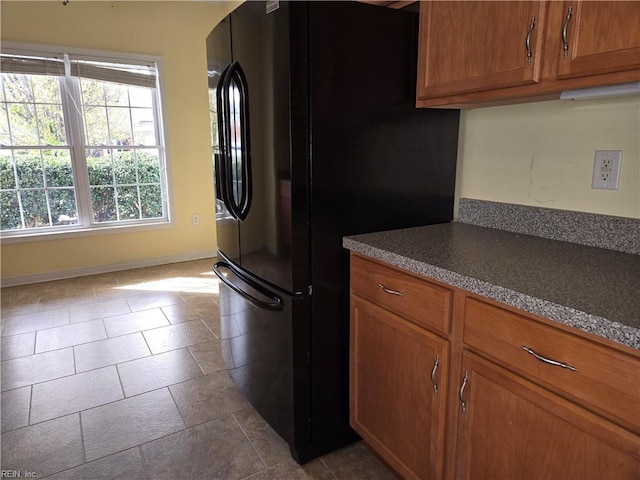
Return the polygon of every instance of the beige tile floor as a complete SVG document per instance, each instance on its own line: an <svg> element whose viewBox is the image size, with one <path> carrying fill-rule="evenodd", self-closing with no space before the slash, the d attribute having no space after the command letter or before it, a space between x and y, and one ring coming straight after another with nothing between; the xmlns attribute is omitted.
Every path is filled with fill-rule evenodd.
<svg viewBox="0 0 640 480"><path fill-rule="evenodd" d="M37 478L90 480L107 479L391 479L395 478L360 442L299 467L291 458L287 446L247 402L235 386L224 366L220 351L217 282L210 269L213 260L207 259L2 289L1 385L1 469L19 471L24 477L32 472Z"/></svg>

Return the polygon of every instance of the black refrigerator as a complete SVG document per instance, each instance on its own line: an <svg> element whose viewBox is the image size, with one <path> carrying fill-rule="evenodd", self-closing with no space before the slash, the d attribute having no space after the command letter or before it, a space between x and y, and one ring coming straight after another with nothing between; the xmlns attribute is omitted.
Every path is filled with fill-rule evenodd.
<svg viewBox="0 0 640 480"><path fill-rule="evenodd" d="M418 27L418 15L416 11L396 10L355 2L249 2L242 4L214 29L206 41L215 181L218 260L213 268L220 279L221 338L224 357L233 379L258 412L289 445L293 458L303 463L358 439L349 426L349 258L342 246L342 236L443 222L452 220L459 117L458 110L415 109Z"/></svg>

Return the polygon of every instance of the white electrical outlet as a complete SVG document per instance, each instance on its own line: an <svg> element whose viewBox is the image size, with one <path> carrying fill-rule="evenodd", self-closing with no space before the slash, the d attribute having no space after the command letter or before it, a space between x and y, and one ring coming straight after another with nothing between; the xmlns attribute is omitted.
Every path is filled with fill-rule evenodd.
<svg viewBox="0 0 640 480"><path fill-rule="evenodd" d="M596 150L594 164L592 182L592 188L597 189L606 189L617 190L619 183L620 166L622 153L622 150Z"/></svg>
<svg viewBox="0 0 640 480"><path fill-rule="evenodd" d="M195 226L199 225L199 215L195 214L193 214L192 217L192 225Z"/></svg>

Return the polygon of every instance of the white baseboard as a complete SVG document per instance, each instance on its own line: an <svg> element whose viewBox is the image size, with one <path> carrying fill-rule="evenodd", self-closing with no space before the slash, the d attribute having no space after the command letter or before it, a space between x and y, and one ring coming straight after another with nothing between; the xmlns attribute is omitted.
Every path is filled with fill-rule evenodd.
<svg viewBox="0 0 640 480"><path fill-rule="evenodd" d="M137 268L147 267L180 262L216 257L216 250L206 250L208 251L194 252L164 257L140 260L115 264L87 267L28 275L9 277L2 277L0 281L2 287L8 287L64 279L97 274L113 272Z"/></svg>

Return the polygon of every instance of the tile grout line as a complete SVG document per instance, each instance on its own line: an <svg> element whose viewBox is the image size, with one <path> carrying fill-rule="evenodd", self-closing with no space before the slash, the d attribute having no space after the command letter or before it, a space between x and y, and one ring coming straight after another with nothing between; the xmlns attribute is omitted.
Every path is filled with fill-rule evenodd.
<svg viewBox="0 0 640 480"><path fill-rule="evenodd" d="M338 480L338 478L334 471L328 466L324 460L320 457L319 459L320 461L329 472L330 472L334 479Z"/></svg>
<svg viewBox="0 0 640 480"><path fill-rule="evenodd" d="M72 346L72 352L74 368L74 375L77 375L78 373L77 365L76 361L75 350L75 346L76 345Z"/></svg>
<svg viewBox="0 0 640 480"><path fill-rule="evenodd" d="M30 388L29 393L29 403L28 416L27 427L31 425L31 416L33 397L33 384L28 387ZM16 430L18 429L13 429Z"/></svg>
<svg viewBox="0 0 640 480"><path fill-rule="evenodd" d="M242 426L238 420L235 415L236 412L232 412L230 415L240 430L251 446L251 447L265 467L262 471L267 470L269 467L254 445L252 441L247 434L245 430ZM254 472L245 478L249 477L259 472Z"/></svg>
<svg viewBox="0 0 640 480"><path fill-rule="evenodd" d="M171 389L169 385L163 388L167 389L176 409L177 410L185 428L179 431L185 431L193 427L189 427L186 422L182 412L179 407ZM184 383L187 381L174 384L175 385L179 385L180 383ZM178 432L173 432L176 433Z"/></svg>
<svg viewBox="0 0 640 480"><path fill-rule="evenodd" d="M116 364L112 366L114 366L116 370L116 372L120 386L122 392L123 398L116 401L121 401L128 398L134 398L132 397L127 397L127 396L125 392L124 387L121 376L118 366L120 364ZM115 402L110 402L113 403Z"/></svg>
<svg viewBox="0 0 640 480"><path fill-rule="evenodd" d="M206 322L201 316L198 320L203 323L208 330L214 335L215 339L220 340L220 339L217 335L213 330ZM207 343L205 342L200 342L203 343Z"/></svg>
<svg viewBox="0 0 640 480"><path fill-rule="evenodd" d="M186 350L187 352L195 363L200 369L204 377L208 376L208 375L195 357L189 348L189 346L185 346L180 348ZM204 343L208 343L206 342L201 342ZM180 349L176 349L176 350L180 350ZM180 382L178 383L182 383L184 382ZM189 345L192 346L194 345ZM198 377L193 377L196 378ZM188 379L191 380L193 379ZM189 380L184 380L187 381Z"/></svg>
<svg viewBox="0 0 640 480"><path fill-rule="evenodd" d="M138 450L140 455L147 480L150 480L151 478L149 473L147 464L142 447L142 444L136 447Z"/></svg>
<svg viewBox="0 0 640 480"><path fill-rule="evenodd" d="M84 461L81 465L85 465L87 463L86 450L85 444L84 431L82 419L82 411L80 411L79 413L78 411L79 420L80 432L80 436L81 442Z"/></svg>
<svg viewBox="0 0 640 480"><path fill-rule="evenodd" d="M190 349L188 345L186 348L189 353L202 372L205 377L209 375L204 369L203 367L194 355L192 351Z"/></svg>

